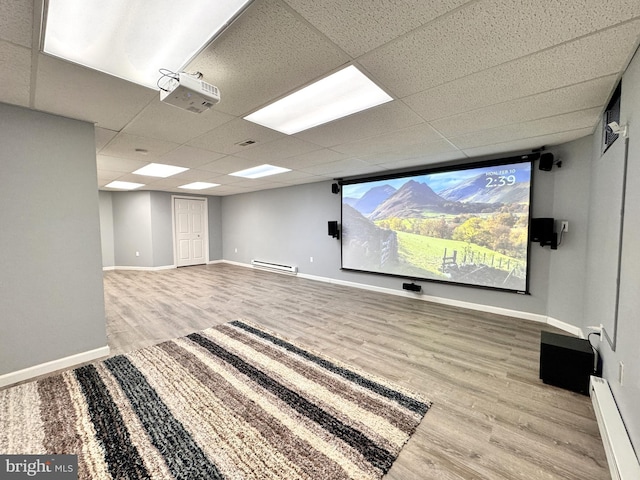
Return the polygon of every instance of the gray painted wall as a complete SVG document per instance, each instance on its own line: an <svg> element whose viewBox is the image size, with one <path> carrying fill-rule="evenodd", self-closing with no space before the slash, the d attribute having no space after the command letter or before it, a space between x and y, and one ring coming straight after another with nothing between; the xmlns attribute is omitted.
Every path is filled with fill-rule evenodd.
<svg viewBox="0 0 640 480"><path fill-rule="evenodd" d="M94 128L92 124L33 111L0 103L0 192L2 233L0 237L0 310L2 330L0 337L0 375L106 346L104 299L102 276Z"/></svg>
<svg viewBox="0 0 640 480"><path fill-rule="evenodd" d="M100 233L101 231L101 236L103 267L112 267L115 265L114 246L113 206L111 192L99 191Z"/></svg>
<svg viewBox="0 0 640 480"><path fill-rule="evenodd" d="M222 221L222 201L221 197L216 197L208 196L208 217L209 239L209 260L212 261L223 260L223 244Z"/></svg>
<svg viewBox="0 0 640 480"><path fill-rule="evenodd" d="M167 192L138 191L134 192L114 192L100 191L100 211L103 267L132 267L149 268L170 266L174 264L173 251L172 194ZM207 196L209 237L209 261L222 260L221 201L219 197ZM141 253L139 257L135 256L136 251Z"/></svg>
<svg viewBox="0 0 640 480"><path fill-rule="evenodd" d="M114 250L115 266L153 267L153 253L151 219L151 202L150 191L135 191L133 192L117 192L112 195L114 234Z"/></svg>
<svg viewBox="0 0 640 480"><path fill-rule="evenodd" d="M621 123L629 125L628 163L624 231L623 235L617 339L617 345L614 353L606 341L599 343L603 358L604 377L608 379L637 453L640 452L640 410L637 403L640 398L640 263L640 194L640 53L636 53L635 57L623 77L622 84ZM617 381L619 361L624 363L624 381L622 385ZM591 202L598 202L602 199L592 198ZM596 296L598 292L587 292Z"/></svg>
<svg viewBox="0 0 640 480"><path fill-rule="evenodd" d="M585 257L587 249L588 220L591 173L592 137L590 136L560 146L555 148L555 154L562 162L562 168L555 168L550 172L540 172L540 176L545 175L554 178L554 203L550 216L556 219L558 224L561 220L569 220L569 231L563 235L558 250L550 252L551 261L549 268L547 316L582 328L584 312L583 306L586 269Z"/></svg>
<svg viewBox="0 0 640 480"><path fill-rule="evenodd" d="M150 192L151 200L151 222L152 236L153 262L152 266L174 265L173 242L172 209L172 195L165 192Z"/></svg>

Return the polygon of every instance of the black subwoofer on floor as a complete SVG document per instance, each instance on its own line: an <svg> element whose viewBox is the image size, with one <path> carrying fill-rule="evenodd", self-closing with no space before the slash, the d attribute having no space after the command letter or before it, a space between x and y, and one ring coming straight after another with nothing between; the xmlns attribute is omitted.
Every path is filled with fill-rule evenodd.
<svg viewBox="0 0 640 480"><path fill-rule="evenodd" d="M552 385L586 395L589 395L589 383L590 377L594 372L594 353L589 340L543 331L541 335L540 360L540 378L546 384Z"/></svg>

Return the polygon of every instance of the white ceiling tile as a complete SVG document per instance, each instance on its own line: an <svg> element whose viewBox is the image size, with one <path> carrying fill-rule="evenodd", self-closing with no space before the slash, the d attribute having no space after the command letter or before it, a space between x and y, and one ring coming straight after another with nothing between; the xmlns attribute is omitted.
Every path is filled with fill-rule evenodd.
<svg viewBox="0 0 640 480"><path fill-rule="evenodd" d="M130 123L122 131L132 135L139 135L162 139L182 144L217 127L234 119L234 117L217 111L215 106L205 112L197 114L161 102L159 98L150 104Z"/></svg>
<svg viewBox="0 0 640 480"><path fill-rule="evenodd" d="M423 144L432 141L438 141L443 138L432 127L424 123L410 127L390 132L385 134L359 141L342 144L333 147L334 150L348 155L357 156L369 155L378 153L393 152L407 145L416 144Z"/></svg>
<svg viewBox="0 0 640 480"><path fill-rule="evenodd" d="M99 151L107 145L118 133L118 132L111 130L98 127L95 127L96 146L96 150Z"/></svg>
<svg viewBox="0 0 640 480"><path fill-rule="evenodd" d="M271 141L285 136L278 132L238 118L193 139L188 144L192 146L226 154L234 154L243 150L252 148L262 143ZM238 144L247 140L252 140L256 142L254 145L244 146Z"/></svg>
<svg viewBox="0 0 640 480"><path fill-rule="evenodd" d="M175 165L184 167L193 168L218 160L224 157L224 154L214 152L185 145L183 145L159 158L159 163Z"/></svg>
<svg viewBox="0 0 640 480"><path fill-rule="evenodd" d="M249 188L253 190L257 190L269 188L276 188L284 186L288 184L283 183L278 180L278 174L273 176L266 177L255 179L242 179L238 182L233 184L234 187Z"/></svg>
<svg viewBox="0 0 640 480"><path fill-rule="evenodd" d="M117 179L123 175L123 172L117 172L97 169L97 173L98 183L101 187L102 186L112 181Z"/></svg>
<svg viewBox="0 0 640 480"><path fill-rule="evenodd" d="M177 176L171 177L158 179L153 182L153 186L165 188L178 188L180 185L184 185L192 182L195 180L190 180L174 178ZM204 180L198 179L196 181L202 181Z"/></svg>
<svg viewBox="0 0 640 480"><path fill-rule="evenodd" d="M377 166L388 170L419 169L425 167L426 168L455 160L466 159L466 156L461 152L457 150L452 150L444 152L431 154L430 155L403 159L395 159L388 162L378 163Z"/></svg>
<svg viewBox="0 0 640 480"><path fill-rule="evenodd" d="M334 42L353 57L357 57L446 13L469 1L470 0L402 0L391 2L382 1L348 2L341 0L308 1L304 0L285 0L299 13Z"/></svg>
<svg viewBox="0 0 640 480"><path fill-rule="evenodd" d="M423 119L400 101L392 101L336 121L325 124L297 134L296 137L327 147L356 141L362 139L384 134L391 130L397 130L417 124L423 123Z"/></svg>
<svg viewBox="0 0 640 480"><path fill-rule="evenodd" d="M288 179L290 178L285 179L285 182L291 186L305 184L323 182L321 181L333 180L333 177L322 176L318 175L314 175L310 174L312 175L298 177L293 180ZM301 173L303 172L298 172Z"/></svg>
<svg viewBox="0 0 640 480"><path fill-rule="evenodd" d="M120 181L132 182L147 185L153 184L161 178L156 177L144 175L140 175L129 172L123 174L117 179Z"/></svg>
<svg viewBox="0 0 640 480"><path fill-rule="evenodd" d="M232 156L226 156L221 159L198 167L199 170L204 170L222 174L227 174L253 167L259 165L254 161Z"/></svg>
<svg viewBox="0 0 640 480"><path fill-rule="evenodd" d="M135 117L158 93L150 89L92 70L41 54L38 61L35 107L41 110L94 123L100 127L119 131Z"/></svg>
<svg viewBox="0 0 640 480"><path fill-rule="evenodd" d="M569 131L594 128L600 118L603 108L593 108L576 112L506 126L450 138L452 143L462 150L526 138L539 137Z"/></svg>
<svg viewBox="0 0 640 480"><path fill-rule="evenodd" d="M456 136L521 122L597 107L604 107L608 99L611 90L611 86L615 81L616 77L609 76L602 78L498 104L430 122L433 127L445 136Z"/></svg>
<svg viewBox="0 0 640 480"><path fill-rule="evenodd" d="M165 178L157 178L150 184L157 187L166 188L176 188L183 185L197 181L215 183L223 185L229 184L233 184L243 179L236 177L231 177L201 170L189 170L187 177L181 174Z"/></svg>
<svg viewBox="0 0 640 480"><path fill-rule="evenodd" d="M102 170L107 171L127 173L138 169L150 162L145 161L141 161L109 156L99 154L97 157L97 167L98 171Z"/></svg>
<svg viewBox="0 0 640 480"><path fill-rule="evenodd" d="M30 101L31 56L31 53L29 49L0 40L0 86L0 101L6 103L23 106L28 106Z"/></svg>
<svg viewBox="0 0 640 480"><path fill-rule="evenodd" d="M32 43L33 7L34 3L33 0L0 0L0 39L26 47L31 49Z"/></svg>
<svg viewBox="0 0 640 480"><path fill-rule="evenodd" d="M123 181L129 182L140 183L146 185L146 186L151 185L160 180L158 177L147 176L130 173L126 173L119 177L118 180Z"/></svg>
<svg viewBox="0 0 640 480"><path fill-rule="evenodd" d="M640 21L635 21L520 59L516 60L416 94L403 99L410 107L427 120L440 118L486 106L582 82L599 77L617 75L627 62L640 33ZM616 80L612 80L612 90Z"/></svg>
<svg viewBox="0 0 640 480"><path fill-rule="evenodd" d="M213 172L208 172L211 176L207 177L210 182L214 183L218 183L222 185L232 185L245 180L241 177L231 176L217 173ZM207 173L205 170L203 173Z"/></svg>
<svg viewBox="0 0 640 480"><path fill-rule="evenodd" d="M247 114L259 107L326 74L349 61L349 57L279 0L256 0L231 27L227 30L189 66L188 71L202 71L206 80L220 88L221 101L217 108L221 111L240 116Z"/></svg>
<svg viewBox="0 0 640 480"><path fill-rule="evenodd" d="M373 165L363 160L354 158L345 160L317 165L301 169L302 171L316 175L324 176L330 178L338 178L375 172L384 171L385 169L377 165Z"/></svg>
<svg viewBox="0 0 640 480"><path fill-rule="evenodd" d="M100 152L104 155L126 158L143 161L147 163L153 162L158 163L158 157L164 155L180 146L179 144L158 139L131 135L120 133ZM146 154L136 152L136 149L147 150Z"/></svg>
<svg viewBox="0 0 640 480"><path fill-rule="evenodd" d="M440 140L424 143L409 144L397 148L392 151L376 154L361 156L360 158L372 164L382 165L386 168L402 168L404 164L408 163L413 164L418 163L431 164L454 158L459 158L465 156L447 140L441 139Z"/></svg>
<svg viewBox="0 0 640 480"><path fill-rule="evenodd" d="M292 136L288 136L270 142L257 144L251 148L240 150L234 155L239 157L257 161L261 163L277 163L283 159L315 151L321 149L318 145L310 143Z"/></svg>
<svg viewBox="0 0 640 480"><path fill-rule="evenodd" d="M278 177L278 181L282 183L293 184L297 184L302 182L306 183L308 182L319 181L318 176L307 172L298 171L292 170L293 171L281 173Z"/></svg>
<svg viewBox="0 0 640 480"><path fill-rule="evenodd" d="M214 196L227 196L250 192L253 191L249 188L246 188L235 185L222 185L213 189L207 195Z"/></svg>
<svg viewBox="0 0 640 480"><path fill-rule="evenodd" d="M542 146L553 146L568 142L590 135L593 131L592 127L580 129L548 135L541 137L536 137L514 140L510 140L501 143L465 149L463 152L471 158L476 157L483 157L489 155L503 154L528 151L539 148Z"/></svg>
<svg viewBox="0 0 640 480"><path fill-rule="evenodd" d="M310 166L333 162L346 159L348 157L341 153L328 149L320 149L300 155L293 156L279 161L279 166L294 169L301 169Z"/></svg>
<svg viewBox="0 0 640 480"><path fill-rule="evenodd" d="M472 3L458 10L379 48L359 59L359 63L400 98L533 53L596 31L640 15L640 2L627 0L619 7L617 2L603 2L599 0L586 0L579 2L553 1L535 2L528 0L488 0Z"/></svg>
<svg viewBox="0 0 640 480"><path fill-rule="evenodd" d="M182 184L189 183L195 181L205 181L205 178L211 178L213 173L202 170L192 169L187 170L178 174L167 177L162 180L171 179L178 183Z"/></svg>
<svg viewBox="0 0 640 480"><path fill-rule="evenodd" d="M214 193L216 193L216 191L219 186L219 185L211 187L202 189L195 190L191 189L178 188L174 191L183 193L187 194L188 193L198 195L210 195Z"/></svg>

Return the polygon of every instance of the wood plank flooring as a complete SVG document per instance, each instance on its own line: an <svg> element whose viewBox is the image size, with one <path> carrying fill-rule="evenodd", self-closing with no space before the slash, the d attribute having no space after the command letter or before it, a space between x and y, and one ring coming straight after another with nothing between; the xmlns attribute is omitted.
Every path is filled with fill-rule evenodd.
<svg viewBox="0 0 640 480"><path fill-rule="evenodd" d="M302 345L425 394L434 404L384 480L471 479L532 479L593 480L610 478L590 398L544 384L538 379L540 331L561 331L543 324L400 297L225 264L218 264L152 272L126 271L104 272L108 340L113 354L130 351L236 319L243 319L260 324Z"/></svg>

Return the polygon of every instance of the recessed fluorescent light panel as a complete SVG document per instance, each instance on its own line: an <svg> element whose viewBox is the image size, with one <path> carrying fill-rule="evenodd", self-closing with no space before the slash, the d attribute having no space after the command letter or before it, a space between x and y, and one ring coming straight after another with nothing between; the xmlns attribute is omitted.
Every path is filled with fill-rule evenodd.
<svg viewBox="0 0 640 480"><path fill-rule="evenodd" d="M114 181L104 186L107 188L110 188L126 190L131 190L139 188L143 186L144 186L144 184L122 181Z"/></svg>
<svg viewBox="0 0 640 480"><path fill-rule="evenodd" d="M274 166L268 164L264 164L259 166L243 170L237 172L231 173L229 175L251 179L255 179L268 176L286 172L291 171L291 170L286 168Z"/></svg>
<svg viewBox="0 0 640 480"><path fill-rule="evenodd" d="M177 188L196 190L201 190L216 187L220 185L220 184L204 182L194 182L192 183L180 186Z"/></svg>
<svg viewBox="0 0 640 480"><path fill-rule="evenodd" d="M344 117L393 100L391 97L355 67L351 65L255 112L244 119L289 135Z"/></svg>
<svg viewBox="0 0 640 480"><path fill-rule="evenodd" d="M189 168L155 163L151 163L133 172L133 174L165 178L185 171Z"/></svg>
<svg viewBox="0 0 640 480"><path fill-rule="evenodd" d="M171 0L155 0L151 2L124 0L90 1L84 0L48 0L43 52L158 90L157 83L160 67L178 72L230 22L249 4L252 0L228 0L217 2L206 0L190 0L186 2Z"/></svg>

